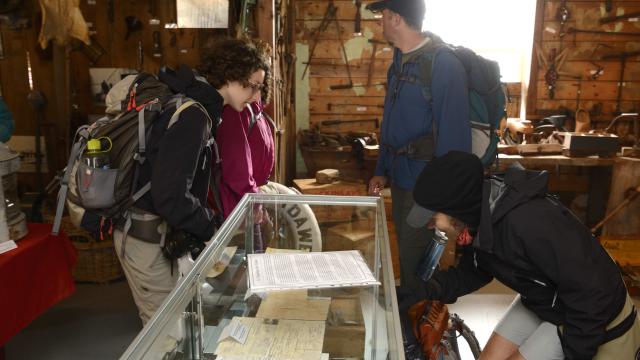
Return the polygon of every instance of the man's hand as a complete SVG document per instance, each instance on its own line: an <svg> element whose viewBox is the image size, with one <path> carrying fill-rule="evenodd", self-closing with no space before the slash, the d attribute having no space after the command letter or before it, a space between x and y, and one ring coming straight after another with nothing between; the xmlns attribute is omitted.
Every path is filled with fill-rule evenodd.
<svg viewBox="0 0 640 360"><path fill-rule="evenodd" d="M508 129L514 137L518 133L527 134L531 134L533 131L533 126L530 120L523 120L516 118L508 118L506 125Z"/></svg>
<svg viewBox="0 0 640 360"><path fill-rule="evenodd" d="M387 178L384 176L373 176L370 181L369 183L368 194L372 196L379 196L381 191L383 190L387 182Z"/></svg>

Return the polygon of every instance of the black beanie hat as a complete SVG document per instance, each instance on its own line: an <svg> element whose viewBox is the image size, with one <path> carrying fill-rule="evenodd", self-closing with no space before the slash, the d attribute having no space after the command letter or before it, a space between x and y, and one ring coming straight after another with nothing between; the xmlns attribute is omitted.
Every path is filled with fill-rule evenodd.
<svg viewBox="0 0 640 360"><path fill-rule="evenodd" d="M418 178L413 191L413 196L415 203L407 218L407 222L413 227L421 227L427 224L435 212L441 212L459 220L472 228L477 228L480 222L484 169L482 163L476 155L458 151L451 151L444 155L438 157L427 163Z"/></svg>

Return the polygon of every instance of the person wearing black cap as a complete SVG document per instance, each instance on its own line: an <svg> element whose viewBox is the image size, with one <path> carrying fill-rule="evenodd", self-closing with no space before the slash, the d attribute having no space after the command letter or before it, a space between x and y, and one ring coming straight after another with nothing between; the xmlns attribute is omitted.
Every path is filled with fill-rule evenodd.
<svg viewBox="0 0 640 360"><path fill-rule="evenodd" d="M369 183L369 194L376 196L389 182L391 186L392 210L399 248L401 288L415 292L420 286L420 280L414 273L428 245L419 240L434 234L427 229L411 229L404 220L414 202L411 193L418 175L428 161L435 155L441 155L451 150L471 151L471 132L469 124L468 92L466 73L462 64L451 51L441 51L442 40L433 34L421 32L425 11L424 0L383 0L369 4L366 9L383 14L381 20L385 39L394 46L393 62L388 71L388 90L385 98L379 155L374 175ZM429 93L430 99L425 96L427 84L423 80L427 73L422 64L431 64Z"/></svg>
<svg viewBox="0 0 640 360"><path fill-rule="evenodd" d="M422 298L452 303L459 297L479 289L494 278L519 293L510 308L496 327L482 354L481 359L638 359L640 349L640 323L617 266L587 228L566 208L547 192L548 175L546 171L529 171L517 164L507 169L503 177L484 178L482 163L476 156L461 152L450 152L427 164L419 177L413 193L416 203L406 221L413 227L437 227L462 246L463 254L458 265L436 273L424 284Z"/></svg>

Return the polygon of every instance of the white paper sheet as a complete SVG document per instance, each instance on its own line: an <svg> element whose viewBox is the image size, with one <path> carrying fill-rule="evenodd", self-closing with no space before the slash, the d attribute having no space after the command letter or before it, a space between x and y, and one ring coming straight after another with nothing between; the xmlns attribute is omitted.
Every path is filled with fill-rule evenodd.
<svg viewBox="0 0 640 360"><path fill-rule="evenodd" d="M177 0L177 22L179 28L228 28L228 16L229 0Z"/></svg>
<svg viewBox="0 0 640 360"><path fill-rule="evenodd" d="M215 352L219 359L230 360L252 360L275 359L300 360L321 360L325 326L325 322L321 321L280 320L276 321L258 318L234 317L233 321L239 321L250 330L245 343L241 344L231 339L224 340L219 343Z"/></svg>
<svg viewBox="0 0 640 360"><path fill-rule="evenodd" d="M259 292L298 289L327 288L334 287L361 287L380 284L375 278L359 252L355 250L351 251L319 252L300 254L281 253L267 254L248 254L249 292L254 293Z"/></svg>
<svg viewBox="0 0 640 360"><path fill-rule="evenodd" d="M17 244L12 240L8 241L7 241L0 243L0 254L4 253L6 252L17 248Z"/></svg>

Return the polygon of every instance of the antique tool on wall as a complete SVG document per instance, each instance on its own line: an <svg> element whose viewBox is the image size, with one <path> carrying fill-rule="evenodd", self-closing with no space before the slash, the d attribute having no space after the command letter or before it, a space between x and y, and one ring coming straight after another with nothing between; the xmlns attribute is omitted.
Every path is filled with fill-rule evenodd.
<svg viewBox="0 0 640 360"><path fill-rule="evenodd" d="M640 32L618 32L612 31L596 30L580 29L572 27L570 27L567 31L568 35L569 34L585 33L590 34L609 35L614 36L640 36ZM575 37L574 40L575 42Z"/></svg>
<svg viewBox="0 0 640 360"><path fill-rule="evenodd" d="M384 104L368 104L348 103L336 103L338 104L332 103L327 103L327 110L330 111L335 110L336 107L354 107L367 108L371 107L380 108L384 108Z"/></svg>
<svg viewBox="0 0 640 360"><path fill-rule="evenodd" d="M257 5L257 0L242 0L242 4L240 18L240 31L245 34L256 36L257 34L256 14L255 10Z"/></svg>
<svg viewBox="0 0 640 360"><path fill-rule="evenodd" d="M372 118L370 119L364 119L342 120L325 120L320 122L321 127L322 126L337 126L345 124L362 123L373 123L375 128L379 128L379 119L377 118Z"/></svg>
<svg viewBox="0 0 640 360"><path fill-rule="evenodd" d="M575 123L575 129L574 127L575 132L589 132L591 125L591 121L589 112L585 109L581 107L580 100L581 100L582 80L580 77L577 84L576 83L577 88L576 103L576 110L574 115Z"/></svg>
<svg viewBox="0 0 640 360"><path fill-rule="evenodd" d="M640 18L640 12L634 12L630 13L621 15L604 17L599 20L600 24L605 24L614 22L622 20L632 19L636 18Z"/></svg>
<svg viewBox="0 0 640 360"><path fill-rule="evenodd" d="M604 67L601 65L593 61L588 61L592 64L597 68L591 71L591 73L590 78L593 80L597 80L604 72Z"/></svg>
<svg viewBox="0 0 640 360"><path fill-rule="evenodd" d="M116 0L108 0L107 3L107 16L109 23L113 23L115 19L115 12L114 1Z"/></svg>
<svg viewBox="0 0 640 360"><path fill-rule="evenodd" d="M309 58L301 76L303 78L305 76L314 54L314 52L320 39L320 34L326 30L330 23L336 24L335 25L338 35L344 60L349 82L347 84L330 86L330 89L334 90L339 89L348 89L353 87L350 67L344 44L342 37L342 30L337 20L337 8L331 0L327 5L327 9L318 28L315 29L314 34L314 41L309 54Z"/></svg>
<svg viewBox="0 0 640 360"><path fill-rule="evenodd" d="M596 69L590 71L590 78L593 80L597 80L604 72L604 67L601 65L592 60L588 61L595 66L596 66ZM589 57L591 59L595 59L596 57L595 55L599 48L601 47L612 48L610 45L602 43L598 43L594 48Z"/></svg>
<svg viewBox="0 0 640 360"><path fill-rule="evenodd" d="M155 0L148 0L149 2L148 10L149 14L150 17L148 21L149 25L158 25L160 24L160 20L157 16L157 1Z"/></svg>
<svg viewBox="0 0 640 360"><path fill-rule="evenodd" d="M564 39L564 27L570 16L570 14L568 8L566 4L566 0L562 0L559 7L558 7L556 15L556 19L560 22L560 32L559 30L561 45Z"/></svg>
<svg viewBox="0 0 640 360"><path fill-rule="evenodd" d="M369 39L368 42L372 44L372 53L370 59L369 67L367 75L367 87L371 85L371 81L374 68L375 58L376 58L377 46L380 44L384 44L385 42L379 40L373 39Z"/></svg>
<svg viewBox="0 0 640 360"><path fill-rule="evenodd" d="M89 45L83 44L81 46L81 50L83 54L87 57L92 65L96 63L101 56L105 54L105 49L96 41L95 37L91 37Z"/></svg>
<svg viewBox="0 0 640 360"><path fill-rule="evenodd" d="M152 35L153 41L153 49L152 53L153 57L160 58L162 57L162 52L161 39L160 32L158 31L154 31Z"/></svg>
<svg viewBox="0 0 640 360"><path fill-rule="evenodd" d="M621 108L620 110L620 105L622 97L622 92L624 84L624 75L626 63L627 58L640 55L640 51L635 51L633 52L624 52L617 54L612 54L604 55L601 59L619 59L621 63L617 94L616 105L616 112L620 114Z"/></svg>
<svg viewBox="0 0 640 360"><path fill-rule="evenodd" d="M362 0L355 0L356 12L354 22L354 35L358 36L362 35L361 28L361 12Z"/></svg>
<svg viewBox="0 0 640 360"><path fill-rule="evenodd" d="M558 53L556 48L551 49L547 60L545 57L539 44L535 43L535 48L538 61L547 69L545 73L545 82L547 86L548 94L550 99L554 99L556 82L560 75L573 75L568 73L562 72L559 70L563 65L567 55L567 47Z"/></svg>
<svg viewBox="0 0 640 360"><path fill-rule="evenodd" d="M126 29L125 40L128 40L132 33L142 30L143 26L142 22L135 16L126 16L124 20L125 21Z"/></svg>
<svg viewBox="0 0 640 360"><path fill-rule="evenodd" d="M636 186L638 187L628 189L625 193L625 199L619 204L608 214L597 224L592 228L591 227L591 232L594 233L597 231L609 221L616 215L625 207L628 205L640 195L640 185Z"/></svg>

